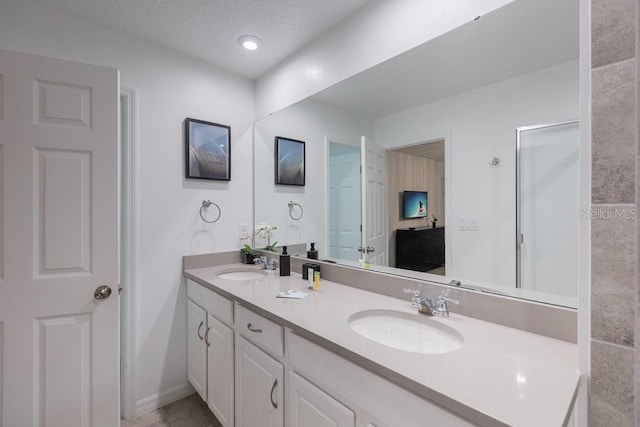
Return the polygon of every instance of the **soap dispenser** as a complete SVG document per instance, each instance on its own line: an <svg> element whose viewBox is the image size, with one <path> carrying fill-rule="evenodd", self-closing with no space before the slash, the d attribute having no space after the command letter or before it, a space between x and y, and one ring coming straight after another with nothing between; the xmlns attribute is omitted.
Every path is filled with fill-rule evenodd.
<svg viewBox="0 0 640 427"><path fill-rule="evenodd" d="M313 259L317 260L318 258L318 252L315 248L315 242L312 242L310 243L311 247L309 251L307 251L307 258L309 259Z"/></svg>
<svg viewBox="0 0 640 427"><path fill-rule="evenodd" d="M290 256L287 252L287 246L283 246L282 250L282 254L280 256L280 263L279 261L280 270L279 275L282 276L290 276Z"/></svg>

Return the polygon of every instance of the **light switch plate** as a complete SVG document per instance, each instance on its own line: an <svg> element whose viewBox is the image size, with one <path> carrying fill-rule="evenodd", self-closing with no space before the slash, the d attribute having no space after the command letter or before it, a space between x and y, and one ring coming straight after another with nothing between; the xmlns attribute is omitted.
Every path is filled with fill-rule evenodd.
<svg viewBox="0 0 640 427"><path fill-rule="evenodd" d="M248 224L244 223L243 223L239 225L239 233L240 239L246 239L249 237L248 234Z"/></svg>
<svg viewBox="0 0 640 427"><path fill-rule="evenodd" d="M479 221L477 217L468 217L464 218L459 218L459 229L462 231L478 231L479 229Z"/></svg>

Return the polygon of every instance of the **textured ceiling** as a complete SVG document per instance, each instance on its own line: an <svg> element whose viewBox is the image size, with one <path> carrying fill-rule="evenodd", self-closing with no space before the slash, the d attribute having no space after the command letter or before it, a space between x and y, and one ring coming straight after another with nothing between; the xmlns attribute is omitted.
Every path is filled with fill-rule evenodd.
<svg viewBox="0 0 640 427"><path fill-rule="evenodd" d="M439 161L444 161L445 157L445 153L444 140L439 140L432 142L427 142L420 144L402 148L394 150L393 151L402 153L418 157Z"/></svg>
<svg viewBox="0 0 640 427"><path fill-rule="evenodd" d="M138 37L203 60L246 77L255 78L261 75L291 54L350 15L370 0L34 0L38 3ZM237 43L237 38L244 34L253 34L260 37L265 45L258 51L246 51Z"/></svg>

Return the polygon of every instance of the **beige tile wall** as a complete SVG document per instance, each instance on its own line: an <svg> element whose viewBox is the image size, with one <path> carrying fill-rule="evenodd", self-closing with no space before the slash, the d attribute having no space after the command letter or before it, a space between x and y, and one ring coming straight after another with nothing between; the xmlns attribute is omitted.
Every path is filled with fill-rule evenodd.
<svg viewBox="0 0 640 427"><path fill-rule="evenodd" d="M631 426L640 424L640 412L636 408L640 402L635 393L640 372L640 357L636 348L636 335L640 330L638 299L640 285L637 271L639 254L637 208L638 116L637 103L638 89L637 50L638 0L591 0L591 35L592 69L591 73L592 169L591 252L591 360L589 426Z"/></svg>

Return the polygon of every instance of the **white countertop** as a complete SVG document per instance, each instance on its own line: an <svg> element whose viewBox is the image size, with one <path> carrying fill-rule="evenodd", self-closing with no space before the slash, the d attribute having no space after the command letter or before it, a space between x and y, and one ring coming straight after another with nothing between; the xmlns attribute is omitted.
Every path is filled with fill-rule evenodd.
<svg viewBox="0 0 640 427"><path fill-rule="evenodd" d="M402 300L323 280L319 292L308 291L313 295L300 300L275 298L279 292L291 289L307 291L307 283L297 272L286 278L271 273L263 279L242 281L221 279L214 273L234 267L253 268L242 264L185 270L187 276L250 308L255 308L295 331L302 332L304 336L332 342L339 347L341 355L356 361L363 357L367 367L418 394L480 424L499 424L519 426L561 426L566 419L579 383L577 345L455 314L455 306L450 306L451 314L449 318L429 318L455 328L464 336L464 344L460 349L444 354L418 354L395 349L364 338L349 327L348 318L361 310L376 309L398 310L422 317L412 309L409 300Z"/></svg>

